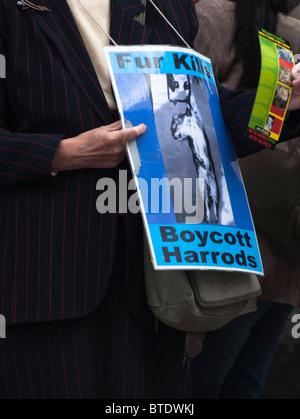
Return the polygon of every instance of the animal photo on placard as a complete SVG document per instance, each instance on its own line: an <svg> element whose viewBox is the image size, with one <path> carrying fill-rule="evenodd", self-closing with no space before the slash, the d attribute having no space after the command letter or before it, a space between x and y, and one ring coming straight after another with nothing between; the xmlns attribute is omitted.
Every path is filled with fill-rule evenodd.
<svg viewBox="0 0 300 419"><path fill-rule="evenodd" d="M204 204L203 220L198 220L199 223L227 225L234 225L233 214L223 168L221 156L219 151L211 113L208 110L210 106L205 105L207 98L203 80L196 77L176 74L158 75L150 75L152 105L162 154L167 175L170 180L175 177L190 178L196 179L193 195L200 191ZM177 222L184 222L185 213L177 215Z"/></svg>

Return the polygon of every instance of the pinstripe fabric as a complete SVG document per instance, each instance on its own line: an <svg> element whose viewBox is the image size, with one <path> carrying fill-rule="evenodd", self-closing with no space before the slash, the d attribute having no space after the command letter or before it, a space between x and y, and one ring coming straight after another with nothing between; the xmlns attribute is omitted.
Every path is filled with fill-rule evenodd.
<svg viewBox="0 0 300 419"><path fill-rule="evenodd" d="M103 300L108 284L114 255L117 220L113 215L100 216L96 210L96 183L101 176L116 178L117 170L76 171L60 175L56 180L51 177L51 165L58 143L62 139L113 121L113 116L109 110L91 62L66 2L55 0L41 0L40 3L48 7L52 12L21 11L17 9L14 1L0 0L0 51L7 59L7 79L0 79L0 261L0 310L10 323L62 319L81 316L91 312ZM132 18L145 7L137 0L112 0L111 5L111 35L121 44L163 43L170 44L181 44L180 40L152 6L148 3L145 27ZM239 155L259 150L259 146L250 144L243 137L254 98L254 92L238 96L220 88L224 114L233 134L237 151ZM193 2L189 0L157 0L157 4L179 32L189 43L193 41L197 28ZM146 321L145 299L141 272L136 272L136 279L127 285L134 295L129 300L134 311ZM139 217L127 216L131 231L139 233L141 226ZM129 256L138 255L140 251L132 234Z"/></svg>
<svg viewBox="0 0 300 419"><path fill-rule="evenodd" d="M39 2L50 9L52 13L18 10L13 1L0 0L0 53L5 55L7 63L7 80L0 79L0 185L1 189L0 204L0 310L10 323L63 319L88 314L101 302L107 288L114 255L114 240L117 223L116 217L112 215L100 216L96 210L96 183L101 176L116 178L117 170L86 170L63 174L56 180L50 175L53 156L60 140L113 121L91 62L68 7L65 1L49 0ZM180 43L169 30L151 6L146 28L133 20L133 16L143 10L143 5L137 0L113 0L111 4L111 34L120 44L151 42ZM191 43L197 27L191 15L193 4L189 1L159 2L168 17ZM135 292L143 292L142 283L128 285ZM131 220L131 227L136 230L135 225L141 223L138 216ZM146 310L139 303L136 310L141 312ZM144 295L136 301L145 303ZM140 271L136 281L142 281ZM132 242L130 248L134 249L136 242Z"/></svg>
<svg viewBox="0 0 300 419"><path fill-rule="evenodd" d="M66 2L57 0L42 0L38 2L51 9L50 13L17 10L13 0L0 0L0 53L5 55L7 63L7 79L0 80L0 313L5 315L9 324L6 341L0 341L0 398L27 397L174 397L179 393L184 335L163 326L154 335L154 328L144 328L154 321L146 305L142 271L142 226L140 218L127 213L124 217L126 240L119 242L116 258L116 235L120 233L120 217L112 215L100 216L96 210L96 183L101 176L116 178L118 170L84 170L62 174L56 178L51 177L51 163L59 141L113 121L93 67ZM155 10L148 4L145 28L132 18L145 8L138 0L111 0L111 35L121 44L181 44L181 42ZM239 154L250 146L243 138L243 131L255 96L247 93L240 100L235 93L220 89L225 117L233 132ZM197 27L196 17L192 0L155 0L157 4L186 40L192 43ZM126 167L126 161L119 169Z"/></svg>
<svg viewBox="0 0 300 419"><path fill-rule="evenodd" d="M109 110L93 67L65 0L42 0L38 2L50 8L51 14L17 10L13 0L0 0L0 53L5 55L7 63L7 79L0 80L0 313L6 316L8 327L6 340L0 340L0 398L78 398L95 397L116 398L175 397L179 394L184 341L184 334L163 326L155 333L154 322L146 303L143 280L142 253L142 225L140 217L127 214L121 218L116 215L100 216L96 210L96 183L100 177L109 177L117 180L118 170L87 170L64 173L55 178L51 177L51 163L60 140L114 121L114 117ZM146 28L132 18L145 7L137 0L112 0L111 5L111 33L119 43L181 43L169 31L159 15L150 8ZM169 18L188 41L192 42L197 26L191 15L194 11L192 0L170 2L165 0L159 2ZM116 239L121 233L122 239L117 246ZM125 161L118 169L128 168Z"/></svg>
<svg viewBox="0 0 300 419"><path fill-rule="evenodd" d="M17 10L14 0L0 0L0 53L7 58L7 79L0 80L0 313L5 315L9 325L6 340L0 340L0 398L24 398L57 397L61 398L100 397L174 397L179 395L184 335L161 325L158 334L143 325L153 325L154 320L147 307L142 274L142 226L140 217L127 214L122 218L125 228L122 241L116 246L117 232L120 240L120 217L113 215L100 216L96 210L96 183L101 176L116 179L118 170L85 170L66 173L55 178L51 177L51 163L60 140L114 121L114 116L110 112L91 62L66 2L57 0L42 0L38 2L51 9L50 13ZM119 44L181 44L180 40L151 6L147 6L146 27L132 19L145 7L138 0L111 0L111 34ZM226 91L219 87L225 118L232 131L239 154L258 150L242 138L254 98L253 91L236 98L236 93ZM196 17L192 0L156 0L156 3L187 42L192 43L197 27ZM295 119L292 115L286 135L291 135ZM127 168L125 161L119 169Z"/></svg>
<svg viewBox="0 0 300 419"><path fill-rule="evenodd" d="M118 263L114 267L106 297L97 309L91 314L80 319L21 325L8 326L6 341L0 341L0 399L69 399L104 398L109 399L174 398L179 396L180 392L182 358L185 335L160 324L157 334L154 328L146 328L134 319L124 298L125 286L123 279L123 272L126 268L126 254L122 252L126 244L126 238L123 231L119 228L117 257Z"/></svg>

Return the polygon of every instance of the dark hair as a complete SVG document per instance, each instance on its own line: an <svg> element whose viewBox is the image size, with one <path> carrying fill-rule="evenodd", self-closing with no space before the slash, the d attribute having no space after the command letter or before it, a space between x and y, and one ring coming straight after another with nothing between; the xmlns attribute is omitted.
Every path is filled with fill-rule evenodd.
<svg viewBox="0 0 300 419"><path fill-rule="evenodd" d="M278 13L288 14L294 7L300 3L300 0L230 0L236 3L235 15L236 27L235 35L233 41L236 52L235 62L242 62L244 66L244 70L241 82L241 86L249 88L257 86L259 78L261 62L260 48L258 34L258 30L263 28L272 33L276 34L277 20Z"/></svg>

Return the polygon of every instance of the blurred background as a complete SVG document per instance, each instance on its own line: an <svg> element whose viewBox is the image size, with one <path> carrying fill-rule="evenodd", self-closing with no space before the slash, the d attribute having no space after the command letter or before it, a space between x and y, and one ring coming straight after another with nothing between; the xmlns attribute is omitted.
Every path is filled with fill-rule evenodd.
<svg viewBox="0 0 300 419"><path fill-rule="evenodd" d="M268 375L263 393L260 399L300 399L300 338L295 340L292 336L292 328L296 325L292 322L292 318L295 314L299 314L299 309L292 313L282 335Z"/></svg>

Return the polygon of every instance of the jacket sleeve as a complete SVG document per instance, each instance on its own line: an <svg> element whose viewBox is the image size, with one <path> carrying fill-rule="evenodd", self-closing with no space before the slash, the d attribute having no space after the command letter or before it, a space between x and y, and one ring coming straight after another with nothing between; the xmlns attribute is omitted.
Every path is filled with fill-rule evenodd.
<svg viewBox="0 0 300 419"><path fill-rule="evenodd" d="M256 89L252 90L230 90L218 84L218 89L220 97L220 101L223 115L225 122L231 136L237 157L245 157L260 151L266 147L260 145L246 137L246 133L256 95ZM280 139L280 142L288 141L300 135L300 110L290 112L290 115L284 124Z"/></svg>
<svg viewBox="0 0 300 419"><path fill-rule="evenodd" d="M7 91L6 72L4 68L6 61L5 53L3 48L0 33L0 53L1 63L0 86L0 186L10 186L21 183L35 182L54 182L55 180L51 173L52 163L58 144L65 137L61 135L43 134L44 133L37 134L10 132L7 126L6 120L13 120L13 115L7 113L6 109L9 98ZM14 107L10 105L10 110Z"/></svg>

